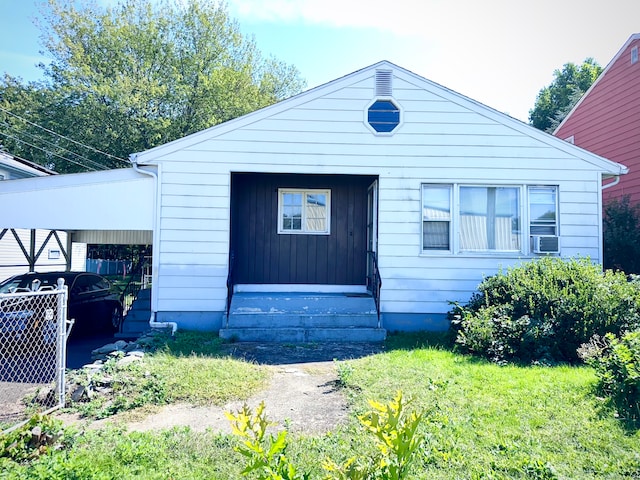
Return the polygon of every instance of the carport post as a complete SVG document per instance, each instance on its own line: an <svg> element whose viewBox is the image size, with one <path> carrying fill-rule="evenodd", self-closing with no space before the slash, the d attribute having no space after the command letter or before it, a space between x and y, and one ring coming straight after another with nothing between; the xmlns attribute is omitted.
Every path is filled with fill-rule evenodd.
<svg viewBox="0 0 640 480"><path fill-rule="evenodd" d="M35 254L36 236L36 230L31 228L30 233L30 245L28 263L29 261L29 272L35 272L35 266L36 258Z"/></svg>
<svg viewBox="0 0 640 480"><path fill-rule="evenodd" d="M72 266L72 262L73 250L72 252L73 244L73 232L71 231L67 231L66 252L67 252L66 259L66 269L67 271L71 271ZM85 260L85 264L86 266L86 262Z"/></svg>

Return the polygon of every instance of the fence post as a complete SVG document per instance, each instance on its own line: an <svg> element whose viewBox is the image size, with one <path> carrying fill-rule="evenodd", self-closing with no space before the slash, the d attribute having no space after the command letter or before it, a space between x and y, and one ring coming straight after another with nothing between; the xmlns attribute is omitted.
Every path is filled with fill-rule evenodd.
<svg viewBox="0 0 640 480"><path fill-rule="evenodd" d="M59 278L57 282L57 339L56 372L56 382L58 401L59 407L64 407L65 403L65 397L66 381L65 377L66 349L66 339L67 327L66 323L67 315L67 294L68 288L64 283L64 279Z"/></svg>

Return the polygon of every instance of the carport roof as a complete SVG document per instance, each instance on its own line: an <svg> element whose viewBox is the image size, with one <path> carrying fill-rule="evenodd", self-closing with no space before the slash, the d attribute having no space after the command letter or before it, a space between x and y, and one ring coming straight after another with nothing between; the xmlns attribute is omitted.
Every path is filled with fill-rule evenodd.
<svg viewBox="0 0 640 480"><path fill-rule="evenodd" d="M153 230L155 187L153 178L136 171L132 168L94 172L38 177L0 182L0 228L37 228L61 230Z"/></svg>

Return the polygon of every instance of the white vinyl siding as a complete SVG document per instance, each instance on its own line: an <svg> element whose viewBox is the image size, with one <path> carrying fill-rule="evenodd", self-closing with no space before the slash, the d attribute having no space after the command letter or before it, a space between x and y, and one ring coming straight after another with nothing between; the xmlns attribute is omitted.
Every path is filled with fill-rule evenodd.
<svg viewBox="0 0 640 480"><path fill-rule="evenodd" d="M17 240L11 231L7 231L0 241L0 280L29 271L28 261L25 256ZM37 253L41 248L43 249L35 265L35 270L41 272L66 270L66 260L58 243L52 235L44 246L44 243L50 232L49 230L36 229L34 252ZM17 235L28 253L30 250L31 233L30 229L15 229ZM66 248L67 240L67 232L57 231L58 235L63 246ZM50 258L49 251L58 251L60 255L56 258ZM85 265L80 265L83 271Z"/></svg>
<svg viewBox="0 0 640 480"><path fill-rule="evenodd" d="M562 256L582 255L600 261L600 187L602 167L578 157L570 144L562 150L557 140L445 89L404 72L394 73L394 100L402 109L402 126L390 136L373 135L362 119L374 96L375 71L364 71L286 101L287 108L271 107L256 116L229 122L187 141L148 154L148 161L161 164L160 189L159 245L153 247L158 257L158 309L166 311L224 311L229 249L230 178L233 172L269 173L374 175L378 177L378 260L383 283L381 311L404 313L445 313L450 308L449 301L467 301L483 277L529 258L529 253L518 251L495 253L482 251L424 254L422 184L506 186L556 185L558 194L558 227L562 233ZM522 225L528 225L526 210L523 206ZM521 203L525 202L527 190L521 190Z"/></svg>

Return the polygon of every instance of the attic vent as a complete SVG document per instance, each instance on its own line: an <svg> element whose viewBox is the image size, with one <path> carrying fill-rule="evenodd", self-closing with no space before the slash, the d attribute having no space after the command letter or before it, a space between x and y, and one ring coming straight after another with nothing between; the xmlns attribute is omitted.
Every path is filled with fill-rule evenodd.
<svg viewBox="0 0 640 480"><path fill-rule="evenodd" d="M391 70L376 70L376 96L381 97L389 97L393 95L392 81L393 75Z"/></svg>
<svg viewBox="0 0 640 480"><path fill-rule="evenodd" d="M638 47L636 46L634 46L631 51L631 64L634 64L638 62Z"/></svg>

